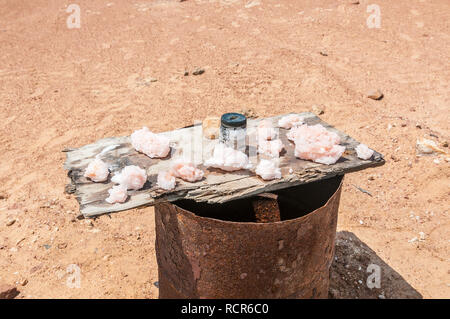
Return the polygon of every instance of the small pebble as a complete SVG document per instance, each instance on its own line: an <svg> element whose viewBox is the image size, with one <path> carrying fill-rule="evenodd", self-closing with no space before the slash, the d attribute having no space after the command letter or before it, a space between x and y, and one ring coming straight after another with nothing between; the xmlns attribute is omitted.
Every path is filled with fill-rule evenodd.
<svg viewBox="0 0 450 319"><path fill-rule="evenodd" d="M383 98L384 94L379 90L370 90L367 95L368 98L375 100L381 100Z"/></svg>
<svg viewBox="0 0 450 319"><path fill-rule="evenodd" d="M6 226L10 226L14 224L16 221L15 219L11 219L6 222Z"/></svg>
<svg viewBox="0 0 450 319"><path fill-rule="evenodd" d="M321 105L313 105L312 108L312 112L317 115L321 115L325 113L325 107Z"/></svg>
<svg viewBox="0 0 450 319"><path fill-rule="evenodd" d="M200 75L204 73L206 71L202 68L197 68L197 70L196 68L192 74L195 75Z"/></svg>

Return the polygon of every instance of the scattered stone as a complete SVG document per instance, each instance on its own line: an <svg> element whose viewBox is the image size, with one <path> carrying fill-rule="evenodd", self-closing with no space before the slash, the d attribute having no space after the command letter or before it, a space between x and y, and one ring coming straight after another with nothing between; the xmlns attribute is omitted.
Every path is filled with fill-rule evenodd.
<svg viewBox="0 0 450 319"><path fill-rule="evenodd" d="M0 285L0 299L14 299L20 293L17 289L17 288L11 285L1 284Z"/></svg>
<svg viewBox="0 0 450 319"><path fill-rule="evenodd" d="M188 76L189 74L188 70L187 72L186 70L184 73L184 76Z"/></svg>
<svg viewBox="0 0 450 319"><path fill-rule="evenodd" d="M446 141L445 141L441 143L441 146L444 147L448 148L449 146L448 142Z"/></svg>
<svg viewBox="0 0 450 319"><path fill-rule="evenodd" d="M375 176L373 175L369 175L368 180L371 181L375 180Z"/></svg>
<svg viewBox="0 0 450 319"><path fill-rule="evenodd" d="M396 162L400 161L401 160L394 155L392 155L390 156L393 161Z"/></svg>
<svg viewBox="0 0 450 319"><path fill-rule="evenodd" d="M67 247L67 243L60 243L57 245L58 249L65 249Z"/></svg>
<svg viewBox="0 0 450 319"><path fill-rule="evenodd" d="M415 237L407 241L410 243L413 243L417 241L418 239L419 238Z"/></svg>
<svg viewBox="0 0 450 319"><path fill-rule="evenodd" d="M14 224L16 221L15 219L11 219L6 222L6 226L10 226Z"/></svg>
<svg viewBox="0 0 450 319"><path fill-rule="evenodd" d="M240 111L240 112L248 118L256 118L257 116L255 111L253 110L255 109L249 108L245 108Z"/></svg>
<svg viewBox="0 0 450 319"><path fill-rule="evenodd" d="M245 6L245 8L250 8L255 6L259 6L261 4L259 0L255 0L248 2Z"/></svg>
<svg viewBox="0 0 450 319"><path fill-rule="evenodd" d="M108 261L109 260L111 256L109 255L105 255L103 258L104 261Z"/></svg>
<svg viewBox="0 0 450 319"><path fill-rule="evenodd" d="M195 75L200 75L204 73L206 71L202 68L198 68L194 70L192 74Z"/></svg>
<svg viewBox="0 0 450 319"><path fill-rule="evenodd" d="M7 199L7 195L4 193L0 193L0 200L3 200Z"/></svg>
<svg viewBox="0 0 450 319"><path fill-rule="evenodd" d="M405 123L404 121L402 124L401 122L401 127L406 127L407 125L406 121Z"/></svg>
<svg viewBox="0 0 450 319"><path fill-rule="evenodd" d="M424 139L420 140L417 140L416 145L416 150L418 155L425 155L432 154L436 152L444 154L446 154L445 150L442 149L438 147L436 143L432 140Z"/></svg>
<svg viewBox="0 0 450 319"><path fill-rule="evenodd" d="M48 244L44 244L43 247L47 250L51 248L51 245Z"/></svg>
<svg viewBox="0 0 450 319"><path fill-rule="evenodd" d="M328 56L328 53L325 51L320 51L320 53L319 51L320 55L324 56Z"/></svg>
<svg viewBox="0 0 450 319"><path fill-rule="evenodd" d="M436 164L440 164L440 163L439 159L435 159L432 161Z"/></svg>
<svg viewBox="0 0 450 319"><path fill-rule="evenodd" d="M24 279L20 282L21 286L26 286L28 284L28 280L26 278Z"/></svg>
<svg viewBox="0 0 450 319"><path fill-rule="evenodd" d="M153 283L155 287L159 288L159 282L157 281Z"/></svg>
<svg viewBox="0 0 450 319"><path fill-rule="evenodd" d="M380 299L384 299L387 298L383 295L381 294L377 297Z"/></svg>
<svg viewBox="0 0 450 319"><path fill-rule="evenodd" d="M325 113L325 107L321 105L313 105L312 108L312 112L317 115L321 115Z"/></svg>
<svg viewBox="0 0 450 319"><path fill-rule="evenodd" d="M384 96L384 94L379 90L370 90L367 95L368 98L375 100L381 100Z"/></svg>
<svg viewBox="0 0 450 319"><path fill-rule="evenodd" d="M420 123L416 123L415 127L419 129L422 129L422 127Z"/></svg>
<svg viewBox="0 0 450 319"><path fill-rule="evenodd" d="M425 233L423 232L419 232L419 239L422 241L426 240L425 239Z"/></svg>
<svg viewBox="0 0 450 319"><path fill-rule="evenodd" d="M219 137L220 123L220 118L218 117L207 117L203 120L202 125L203 134L206 138L211 139L215 139Z"/></svg>

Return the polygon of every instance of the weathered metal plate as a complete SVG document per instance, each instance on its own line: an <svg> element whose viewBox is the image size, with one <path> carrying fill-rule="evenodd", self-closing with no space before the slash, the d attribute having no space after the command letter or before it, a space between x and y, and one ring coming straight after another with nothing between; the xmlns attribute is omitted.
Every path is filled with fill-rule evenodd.
<svg viewBox="0 0 450 319"><path fill-rule="evenodd" d="M80 205L80 211L86 218L106 213L121 211L145 205L153 205L159 201L171 201L179 199L193 199L200 202L219 203L285 188L335 176L384 164L383 156L376 151L370 160L361 160L357 158L354 148L360 143L344 133L337 130L312 113L307 112L299 114L305 117L305 122L310 125L320 123L328 129L337 133L341 138L341 144L345 145L347 149L342 158L335 165L325 165L298 159L294 155L294 144L287 139L286 134L288 130L280 129L280 136L285 146L286 151L280 156L280 167L283 175L282 179L267 182L256 176L253 170L245 170L229 173L225 173L215 169L206 169L200 164L211 155L214 145L219 141L203 138L200 125L162 133L171 138L171 153L166 159L152 159L135 151L130 142L129 136L107 138L76 149L65 150L67 157L64 167L68 172L71 182L66 188L70 192L75 194ZM110 177L127 165L137 165L147 170L148 181L141 190L129 192L130 196L126 203L112 205L105 202L109 190L113 185L109 180L104 183L94 183L82 176L90 160L107 147L113 147L101 158L110 166L111 172ZM205 172L205 177L202 181L194 183L179 181L176 188L171 191L162 191L156 187L156 179L158 171L170 168L172 158L192 153L196 155L194 160ZM261 119L248 120L248 130L251 131ZM269 118L275 123L284 115ZM257 146L250 140L248 151ZM289 174L291 168L293 172Z"/></svg>

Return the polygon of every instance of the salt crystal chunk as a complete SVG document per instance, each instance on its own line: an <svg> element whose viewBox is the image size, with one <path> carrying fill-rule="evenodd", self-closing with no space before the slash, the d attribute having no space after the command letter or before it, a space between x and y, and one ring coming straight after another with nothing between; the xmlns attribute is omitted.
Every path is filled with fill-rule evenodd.
<svg viewBox="0 0 450 319"><path fill-rule="evenodd" d="M364 144L360 144L355 148L357 155L357 157L364 160L367 160L371 158L374 152L374 151L367 147L368 146Z"/></svg>
<svg viewBox="0 0 450 319"><path fill-rule="evenodd" d="M85 172L84 176L90 179L95 182L102 182L107 180L109 173L108 167L106 163L100 159L99 158L95 158L94 160L90 162L85 171Z"/></svg>
<svg viewBox="0 0 450 319"><path fill-rule="evenodd" d="M170 152L169 139L164 136L152 133L146 126L141 129L136 131L131 134L131 143L134 148L138 151L143 153L152 158L162 158L167 156Z"/></svg>
<svg viewBox="0 0 450 319"><path fill-rule="evenodd" d="M258 139L261 140L271 140L275 139L277 135L277 131L273 126L271 121L269 120L264 120L259 123L257 128L258 134Z"/></svg>
<svg viewBox="0 0 450 319"><path fill-rule="evenodd" d="M174 176L182 179L189 182L194 182L198 181L202 179L204 175L204 172L200 169L196 168L196 166L192 163L188 161L182 160L177 160L172 167L171 171Z"/></svg>
<svg viewBox="0 0 450 319"><path fill-rule="evenodd" d="M295 142L295 156L302 159L308 160L312 160L315 162L329 165L335 163L342 155L346 147L338 145L340 142L340 138L336 133L329 131L320 124L310 126L304 125L293 127L287 134L287 138Z"/></svg>
<svg viewBox="0 0 450 319"><path fill-rule="evenodd" d="M173 172L163 171L162 171L158 173L157 180L157 186L165 190L171 190L175 188L176 182L175 178L172 173Z"/></svg>
<svg viewBox="0 0 450 319"><path fill-rule="evenodd" d="M141 189L147 180L147 175L145 170L137 166L131 165L123 168L121 172L112 177L111 182L122 185L128 189L135 190Z"/></svg>
<svg viewBox="0 0 450 319"><path fill-rule="evenodd" d="M275 140L268 141L264 140L259 140L258 145L258 153L267 155L273 157L279 157L279 153L283 150L284 146L281 140L277 139Z"/></svg>
<svg viewBox="0 0 450 319"><path fill-rule="evenodd" d="M207 167L212 167L221 169L225 171L234 171L242 169L248 169L253 166L249 162L248 156L244 153L229 147L222 143L219 143L215 146L212 157L205 161L204 165Z"/></svg>
<svg viewBox="0 0 450 319"><path fill-rule="evenodd" d="M303 124L303 117L300 116L296 114L289 114L289 115L282 117L278 122L279 127L287 129L289 129L293 127L298 126Z"/></svg>
<svg viewBox="0 0 450 319"><path fill-rule="evenodd" d="M110 189L108 190L109 196L106 200L107 202L111 204L116 203L124 203L128 196L127 192L127 188L123 185L115 185Z"/></svg>
<svg viewBox="0 0 450 319"><path fill-rule="evenodd" d="M268 160L262 159L257 166L255 170L255 173L265 180L281 179L281 171L276 162L272 160Z"/></svg>

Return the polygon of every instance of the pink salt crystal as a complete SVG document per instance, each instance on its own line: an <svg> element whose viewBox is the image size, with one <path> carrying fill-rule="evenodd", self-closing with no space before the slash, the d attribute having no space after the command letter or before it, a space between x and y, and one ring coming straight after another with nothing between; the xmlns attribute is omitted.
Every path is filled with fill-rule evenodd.
<svg viewBox="0 0 450 319"><path fill-rule="evenodd" d="M276 162L272 160L268 160L262 159L259 163L256 168L255 173L265 180L281 179L281 171Z"/></svg>
<svg viewBox="0 0 450 319"><path fill-rule="evenodd" d="M123 168L121 172L112 177L111 181L117 184L123 185L126 189L137 190L143 187L143 186L147 180L147 175L145 170L137 166L131 165L132 166L127 166Z"/></svg>
<svg viewBox="0 0 450 319"><path fill-rule="evenodd" d="M289 129L293 127L298 126L303 124L303 117L300 116L296 114L289 114L289 115L282 117L278 122L278 126L282 128Z"/></svg>
<svg viewBox="0 0 450 319"><path fill-rule="evenodd" d="M112 188L108 190L109 196L106 200L107 202L111 204L116 203L124 203L128 196L126 187L122 185L116 185L112 187Z"/></svg>
<svg viewBox="0 0 450 319"><path fill-rule="evenodd" d="M196 166L192 163L188 161L181 160L177 160L172 167L171 171L174 176L182 179L189 182L195 182L201 180L204 176L204 172L200 169L196 168Z"/></svg>
<svg viewBox="0 0 450 319"><path fill-rule="evenodd" d="M174 175L169 171L162 171L158 173L157 180L157 185L161 188L165 190L171 190L175 188L176 182Z"/></svg>
<svg viewBox="0 0 450 319"><path fill-rule="evenodd" d="M167 156L170 151L169 139L165 136L152 133L146 126L141 129L136 131L131 134L131 143L134 148L138 151L143 153L152 158L162 158Z"/></svg>
<svg viewBox="0 0 450 319"><path fill-rule="evenodd" d="M342 155L346 147L338 145L340 142L340 138L336 133L329 131L320 124L317 124L312 126L304 125L292 128L287 135L288 139L295 141L295 156L302 159L311 160L315 162L329 165L335 163Z"/></svg>
<svg viewBox="0 0 450 319"><path fill-rule="evenodd" d="M341 157L345 150L345 146L336 145L330 146L332 147L327 147L319 146L311 144L301 144L301 141L298 145L296 142L295 152L295 156L299 158L307 160L311 160L318 163L330 165L336 163L339 158Z"/></svg>
<svg viewBox="0 0 450 319"><path fill-rule="evenodd" d="M273 157L279 157L279 153L283 150L284 146L281 140L277 139L275 140L268 141L264 140L259 140L258 147L258 153L267 155Z"/></svg>
<svg viewBox="0 0 450 319"><path fill-rule="evenodd" d="M248 156L244 153L229 147L222 143L219 143L215 146L212 157L205 161L204 165L207 167L212 167L221 169L225 171L234 171L242 169L248 169L253 166L249 162Z"/></svg>
<svg viewBox="0 0 450 319"><path fill-rule="evenodd" d="M296 138L301 138L310 142L310 143L319 142L324 142L332 144L340 144L340 137L335 133L327 130L326 128L319 124L309 126L305 124L293 128L286 134L288 139L295 142Z"/></svg>
<svg viewBox="0 0 450 319"><path fill-rule="evenodd" d="M367 147L367 145L363 144L359 144L355 149L357 153L357 157L364 160L367 160L371 158L374 152L374 151Z"/></svg>
<svg viewBox="0 0 450 319"><path fill-rule="evenodd" d="M274 139L277 135L277 131L273 126L271 121L269 120L261 120L257 127L258 135L258 139L261 140L270 140Z"/></svg>
<svg viewBox="0 0 450 319"><path fill-rule="evenodd" d="M108 167L106 163L100 159L99 158L95 158L94 160L90 162L85 171L85 172L84 176L90 179L95 182L102 182L107 180L109 173Z"/></svg>

